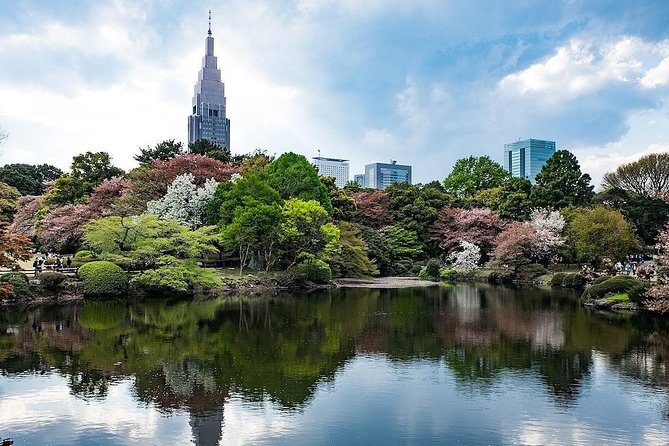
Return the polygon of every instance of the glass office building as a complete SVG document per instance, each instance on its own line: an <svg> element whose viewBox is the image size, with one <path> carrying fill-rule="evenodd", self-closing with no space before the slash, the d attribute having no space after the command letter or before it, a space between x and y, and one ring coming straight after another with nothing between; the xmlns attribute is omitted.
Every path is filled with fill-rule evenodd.
<svg viewBox="0 0 669 446"><path fill-rule="evenodd" d="M411 184L412 170L411 166L397 164L395 160L391 160L391 163L374 163L365 166L365 187L380 189L384 189L394 183L404 183Z"/></svg>
<svg viewBox="0 0 669 446"><path fill-rule="evenodd" d="M195 86L192 104L192 114L188 119L188 142L191 143L199 139L205 139L222 147L230 149L230 121L226 116L226 108L225 87L221 79L221 71L217 67L217 59L214 55L214 43L210 23L206 43L206 50L201 69L198 74L198 80Z"/></svg>
<svg viewBox="0 0 669 446"><path fill-rule="evenodd" d="M537 174L538 174L545 163L556 151L556 143L553 141L549 141L534 139L528 139L504 145L504 167L510 172L512 176L526 179L533 183Z"/></svg>

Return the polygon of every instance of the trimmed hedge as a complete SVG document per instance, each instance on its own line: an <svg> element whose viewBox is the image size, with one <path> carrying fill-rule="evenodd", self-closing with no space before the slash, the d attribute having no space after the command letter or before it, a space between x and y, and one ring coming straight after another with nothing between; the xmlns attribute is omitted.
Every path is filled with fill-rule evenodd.
<svg viewBox="0 0 669 446"><path fill-rule="evenodd" d="M499 270L495 270L490 272L487 278L488 282L495 284L508 284L513 283L516 277L515 272L510 269L501 269Z"/></svg>
<svg viewBox="0 0 669 446"><path fill-rule="evenodd" d="M28 277L24 273L12 272L11 273L7 273L0 276L0 282L9 284L12 286L15 297L20 299L30 297L32 294L28 285L29 281Z"/></svg>
<svg viewBox="0 0 669 446"><path fill-rule="evenodd" d="M454 282L457 280L458 274L456 270L451 268L443 268L440 272L440 277L442 281L449 282Z"/></svg>
<svg viewBox="0 0 669 446"><path fill-rule="evenodd" d="M332 281L332 273L328 264L323 261L318 259L315 259L310 262L299 263L296 267L297 273L305 278L305 279L318 284L326 284Z"/></svg>
<svg viewBox="0 0 669 446"><path fill-rule="evenodd" d="M40 284L46 289L51 290L55 290L68 278L65 274L58 272L46 272L39 275Z"/></svg>
<svg viewBox="0 0 669 446"><path fill-rule="evenodd" d="M564 278L566 274L567 273L561 272L559 272L554 274L552 278L551 277L550 285L555 286L563 286Z"/></svg>
<svg viewBox="0 0 669 446"><path fill-rule="evenodd" d="M630 296L630 300L637 301L645 290L646 286L643 281L631 276L615 276L596 284L592 285L585 290L582 296L583 299L599 299L611 294L626 293Z"/></svg>
<svg viewBox="0 0 669 446"><path fill-rule="evenodd" d="M562 285L565 287L574 288L583 288L586 284L586 278L582 274L578 273L567 273L564 277Z"/></svg>
<svg viewBox="0 0 669 446"><path fill-rule="evenodd" d="M128 275L119 266L113 263L105 261L92 261L83 265L78 269L77 274L82 280L84 284L84 294L92 296L119 295L125 293L128 287Z"/></svg>
<svg viewBox="0 0 669 446"><path fill-rule="evenodd" d="M605 275L600 277L599 277L593 281L592 285L596 285L608 280L614 276Z"/></svg>
<svg viewBox="0 0 669 446"><path fill-rule="evenodd" d="M530 281L535 279L547 273L546 269L543 265L536 263L531 264L523 265L518 268L516 272L517 279L524 281Z"/></svg>

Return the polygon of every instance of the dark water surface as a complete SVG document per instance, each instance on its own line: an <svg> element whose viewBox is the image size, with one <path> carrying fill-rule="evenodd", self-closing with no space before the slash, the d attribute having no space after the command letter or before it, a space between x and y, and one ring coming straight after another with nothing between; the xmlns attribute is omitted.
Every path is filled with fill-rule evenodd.
<svg viewBox="0 0 669 446"><path fill-rule="evenodd" d="M128 303L90 303L0 314L0 440L11 439L15 445L218 444L539 444L669 444L669 328L663 320L641 316L599 315L581 308L575 296L563 290L498 288L482 285L459 285L453 288L390 290L336 290L305 296L234 298L197 301L148 300Z"/></svg>

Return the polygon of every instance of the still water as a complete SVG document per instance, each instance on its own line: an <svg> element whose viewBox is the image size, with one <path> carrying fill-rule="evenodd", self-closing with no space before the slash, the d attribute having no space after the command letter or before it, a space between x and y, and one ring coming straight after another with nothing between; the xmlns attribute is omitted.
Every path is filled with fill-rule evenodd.
<svg viewBox="0 0 669 446"><path fill-rule="evenodd" d="M138 302L90 303L0 314L0 443L19 445L216 444L538 444L669 444L669 323L644 316L601 315L580 308L576 296L567 291L532 288L513 289L478 285L460 285L450 288L387 290L350 289L295 296L232 298L196 301L143 300Z"/></svg>

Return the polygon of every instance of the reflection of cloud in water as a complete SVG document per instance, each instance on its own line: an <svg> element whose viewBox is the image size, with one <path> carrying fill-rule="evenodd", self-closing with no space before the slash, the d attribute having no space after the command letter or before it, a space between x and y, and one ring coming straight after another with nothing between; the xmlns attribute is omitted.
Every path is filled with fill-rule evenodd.
<svg viewBox="0 0 669 446"><path fill-rule="evenodd" d="M225 407L225 420L221 443L223 445L233 445L253 443L270 436L275 437L294 429L295 419L300 413L281 412L281 407L265 398L261 403L248 404L241 398L231 398Z"/></svg>

